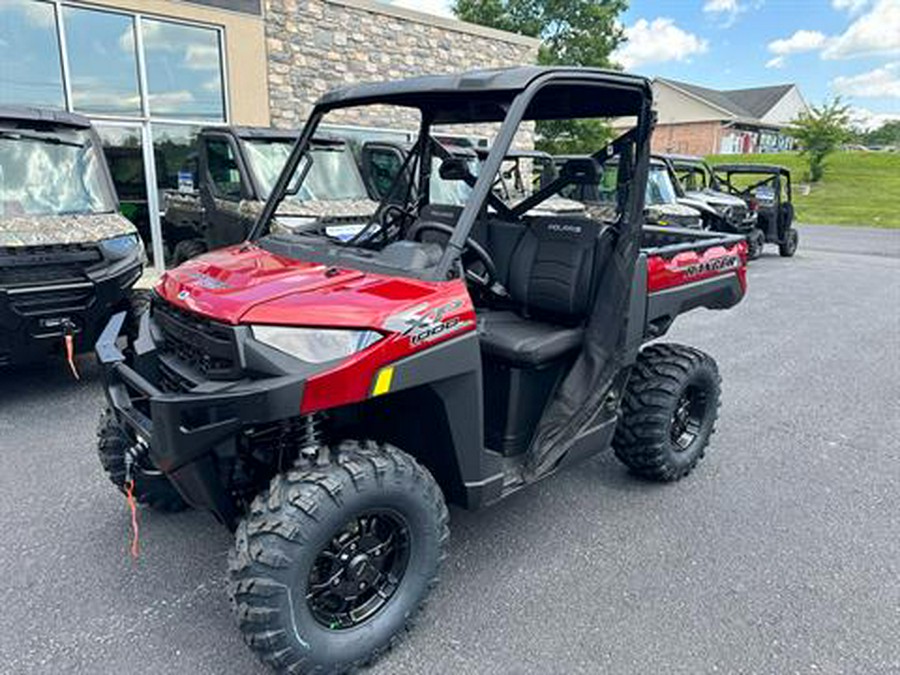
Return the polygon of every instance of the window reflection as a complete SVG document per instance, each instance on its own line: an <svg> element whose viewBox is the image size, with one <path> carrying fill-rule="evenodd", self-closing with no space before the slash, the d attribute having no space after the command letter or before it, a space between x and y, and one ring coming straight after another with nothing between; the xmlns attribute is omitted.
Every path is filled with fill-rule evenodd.
<svg viewBox="0 0 900 675"><path fill-rule="evenodd" d="M185 25L144 18L142 22L142 33L145 57L150 114L163 117L208 119L219 121L224 120L224 110L222 80L222 69L218 31L211 29Z"/></svg>
<svg viewBox="0 0 900 675"><path fill-rule="evenodd" d="M141 115L141 105L137 75L133 18L129 16L66 6L62 9L66 38L73 108L81 112L108 114Z"/></svg>
<svg viewBox="0 0 900 675"><path fill-rule="evenodd" d="M58 130L53 132L11 131L0 131L0 216L55 215L110 212L114 210L114 201L107 187L100 154L86 131Z"/></svg>
<svg viewBox="0 0 900 675"><path fill-rule="evenodd" d="M53 5L31 0L1 0L0 5L0 104L27 105L64 108L65 102Z"/></svg>

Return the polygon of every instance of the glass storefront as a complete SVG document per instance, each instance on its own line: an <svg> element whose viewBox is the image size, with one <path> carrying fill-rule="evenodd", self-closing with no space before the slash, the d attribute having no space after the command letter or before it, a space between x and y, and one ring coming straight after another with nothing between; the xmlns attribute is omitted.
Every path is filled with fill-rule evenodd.
<svg viewBox="0 0 900 675"><path fill-rule="evenodd" d="M136 12L109 10L65 0L0 0L0 105L24 105L63 109L88 115L98 129L118 193L122 212L136 223L156 267L162 267L169 254L161 212L163 190L177 188L178 172L196 156L196 136L202 125L228 123L222 28L165 19Z"/></svg>

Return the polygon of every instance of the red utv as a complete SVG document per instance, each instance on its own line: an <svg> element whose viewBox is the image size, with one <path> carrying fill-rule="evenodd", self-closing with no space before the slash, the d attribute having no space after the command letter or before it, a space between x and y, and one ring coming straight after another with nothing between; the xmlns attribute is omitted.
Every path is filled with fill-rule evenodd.
<svg viewBox="0 0 900 675"><path fill-rule="evenodd" d="M210 511L236 534L229 565L229 591L244 640L264 661L280 672L342 672L371 660L399 637L435 583L448 538L448 501L470 509L485 507L579 460L611 448L638 475L671 482L688 474L704 454L716 419L721 381L713 358L689 346L646 342L662 336L679 314L697 307L725 309L740 301L745 291L745 242L739 236L641 226L653 119L649 80L602 70L524 67L355 86L329 93L318 102L247 243L201 256L164 275L133 344L119 337L123 316L112 320L98 344L109 408L100 426L100 458L117 486L132 485L143 502L166 510L187 505ZM376 215L350 238L329 237L326 226L292 220L279 211L284 197L299 190L310 167L312 137L325 114L375 104L397 106L422 117L418 141L403 161L418 183L388 190ZM596 154L566 162L556 178L517 204L506 204L491 189L520 123L539 119L635 117L635 127ZM429 203L432 125L500 123L498 135L464 206ZM617 161L617 209L558 216L527 215L569 185L597 185L608 160ZM443 180L472 180L464 162L448 156L440 170Z"/></svg>

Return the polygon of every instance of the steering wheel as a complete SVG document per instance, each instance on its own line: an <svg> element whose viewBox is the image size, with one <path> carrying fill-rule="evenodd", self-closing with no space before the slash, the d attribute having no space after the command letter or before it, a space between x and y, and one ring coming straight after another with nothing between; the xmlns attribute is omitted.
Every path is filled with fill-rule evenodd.
<svg viewBox="0 0 900 675"><path fill-rule="evenodd" d="M480 244L471 237L467 237L460 258L466 279L472 282L477 286L501 295L505 295L505 290L498 281L498 275L495 264L490 255ZM429 221L416 223L407 235L412 241L421 241L421 234L428 231L437 232L446 235L449 239L454 233L454 228L444 223ZM479 262L484 269L484 274L476 273L466 261L467 257L475 259L468 262Z"/></svg>

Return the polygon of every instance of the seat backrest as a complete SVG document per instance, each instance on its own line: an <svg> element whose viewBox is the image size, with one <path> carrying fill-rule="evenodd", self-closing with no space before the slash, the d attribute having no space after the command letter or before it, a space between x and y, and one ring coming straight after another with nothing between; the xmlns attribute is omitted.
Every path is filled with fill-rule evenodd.
<svg viewBox="0 0 900 675"><path fill-rule="evenodd" d="M595 260L595 247L598 237L598 224L585 217L540 217L529 221L511 256L507 281L507 289L513 301L518 304L524 315L538 317L560 323L570 324L580 322L586 317L592 296L591 289Z"/></svg>

